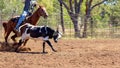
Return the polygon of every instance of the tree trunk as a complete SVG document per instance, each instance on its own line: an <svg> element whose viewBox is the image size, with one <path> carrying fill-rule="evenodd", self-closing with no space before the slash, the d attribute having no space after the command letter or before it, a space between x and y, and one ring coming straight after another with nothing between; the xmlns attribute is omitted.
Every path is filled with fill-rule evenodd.
<svg viewBox="0 0 120 68"><path fill-rule="evenodd" d="M85 38L87 37L87 20L89 19L85 18L84 21L84 26L83 33L82 37Z"/></svg>
<svg viewBox="0 0 120 68"><path fill-rule="evenodd" d="M65 2L69 2L69 6L62 0L57 0L61 3L62 3L67 10L68 13L72 21L74 26L75 36L76 37L80 37L80 29L78 21L78 17L80 16L78 16L80 12L80 7L83 1L84 0L69 0ZM73 4L73 2L74 2L74 3ZM74 6L73 7L73 5L74 5Z"/></svg>
<svg viewBox="0 0 120 68"><path fill-rule="evenodd" d="M61 1L60 4L60 8L61 14L60 12L61 19L61 23L63 35L65 32L65 30L63 17L63 9Z"/></svg>
<svg viewBox="0 0 120 68"><path fill-rule="evenodd" d="M2 10L0 10L0 23L2 23Z"/></svg>
<svg viewBox="0 0 120 68"><path fill-rule="evenodd" d="M69 14L72 16L70 16L74 26L75 35L74 33L75 37L79 37L80 39L80 28L79 24L78 19L79 16L76 14Z"/></svg>
<svg viewBox="0 0 120 68"><path fill-rule="evenodd" d="M74 21L73 24L74 24L74 28L75 34L74 33L75 37L79 37L80 39L80 29L78 23L79 25L78 21Z"/></svg>
<svg viewBox="0 0 120 68"><path fill-rule="evenodd" d="M91 33L91 37L93 37L94 29L94 24L92 16L90 19L90 25Z"/></svg>

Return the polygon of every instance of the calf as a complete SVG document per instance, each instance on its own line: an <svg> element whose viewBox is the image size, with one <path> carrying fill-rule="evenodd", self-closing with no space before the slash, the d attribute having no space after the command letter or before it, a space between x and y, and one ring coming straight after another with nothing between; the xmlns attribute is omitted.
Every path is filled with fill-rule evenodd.
<svg viewBox="0 0 120 68"><path fill-rule="evenodd" d="M49 27L45 26L35 26L28 23L27 23L23 25L19 28L19 30L21 33L21 39L19 41L17 49L16 47L16 52L18 49L22 44L23 42L25 47L25 45L28 39L35 39L33 40L42 39L43 41L43 53L45 53L45 43L47 43L55 53L56 51L53 47L50 41L48 40L53 38L54 42L57 42L59 38L63 37L62 36L62 32L61 34L58 30L56 31Z"/></svg>

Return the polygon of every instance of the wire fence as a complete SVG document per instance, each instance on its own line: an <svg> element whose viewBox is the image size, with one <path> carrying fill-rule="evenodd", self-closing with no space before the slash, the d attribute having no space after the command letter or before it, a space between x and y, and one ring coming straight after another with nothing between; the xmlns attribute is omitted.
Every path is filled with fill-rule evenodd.
<svg viewBox="0 0 120 68"><path fill-rule="evenodd" d="M91 21L90 19L88 25L87 29L87 33L88 37L93 38L120 38L120 29L119 24L117 25L119 26L111 26L110 22L111 23L109 20L97 21L93 19L92 22L93 20L93 27L91 27L91 25L90 21ZM56 11L56 13L52 13L52 14L48 16L51 16L47 18L49 19L45 19L41 17L37 25L46 25L52 27L54 29L60 28L59 29L62 33L62 30L60 18L60 13L59 8L56 8L57 13ZM74 33L75 35L74 28L73 24L71 20L68 16L68 14L64 14L64 20L65 32L64 37L67 38L74 38ZM6 14L5 12L5 14L1 12L0 13L0 29L2 32L0 33L3 33L3 28L2 23L3 21L7 21L14 16L19 15L18 13L14 11L10 11L10 12ZM85 17L81 16L79 17L82 17L78 19L79 24L80 26L83 22L83 18ZM82 34L83 30L83 26L80 30L80 34ZM8 18L4 18L3 19L4 15L8 15L6 17ZM118 23L119 23L120 23L119 20Z"/></svg>
<svg viewBox="0 0 120 68"><path fill-rule="evenodd" d="M95 25L95 23L94 24L93 26L95 26L91 28L89 23L88 25L87 32L88 37L93 38L120 38L120 27L118 26L110 26L109 21L104 21L108 23L101 26L105 26L101 28L102 27L98 27L96 26L100 24ZM62 29L59 16L54 15L54 17L53 15L54 19L52 21L51 18L46 19L42 18L39 20L38 25L46 25L52 27L53 29L57 29L57 26L62 33ZM66 38L74 38L74 32L75 34L73 24L71 21L72 20L67 20L65 21L64 22L65 30L65 34L63 36ZM6 21L3 19L1 21L0 19L1 24L0 22L0 29L2 32L0 33L3 33L3 30L2 21ZM79 30L82 30L80 32L84 31L83 30L83 28ZM93 22L95 22L98 23L96 21ZM53 23L54 22L56 23Z"/></svg>

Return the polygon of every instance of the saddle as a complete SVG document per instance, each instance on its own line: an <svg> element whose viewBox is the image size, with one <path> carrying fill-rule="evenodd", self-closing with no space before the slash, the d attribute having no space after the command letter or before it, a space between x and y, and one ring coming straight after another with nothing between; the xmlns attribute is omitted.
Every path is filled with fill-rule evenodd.
<svg viewBox="0 0 120 68"><path fill-rule="evenodd" d="M13 18L10 20L14 22L17 23L20 17L18 16Z"/></svg>
<svg viewBox="0 0 120 68"><path fill-rule="evenodd" d="M21 16L16 16L14 17L10 20L16 23L18 23L18 21L20 17ZM27 20L32 14L33 13L28 13L28 14L23 22Z"/></svg>

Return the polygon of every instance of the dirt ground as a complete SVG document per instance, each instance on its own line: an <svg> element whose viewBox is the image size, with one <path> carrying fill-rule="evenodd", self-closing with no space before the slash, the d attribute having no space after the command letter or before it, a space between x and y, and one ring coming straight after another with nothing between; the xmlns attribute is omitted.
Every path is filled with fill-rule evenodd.
<svg viewBox="0 0 120 68"><path fill-rule="evenodd" d="M28 47L32 49L31 51L27 52L26 51L18 53L9 51L0 51L0 68L120 68L120 39L60 39L58 43L55 43L51 40L55 49L57 50L57 52L53 52L47 44L46 47L46 51L48 52L47 54L43 54L42 51L42 42L40 41L34 42L36 41L30 40L29 40L26 47ZM2 46L4 44L1 42L0 46Z"/></svg>

